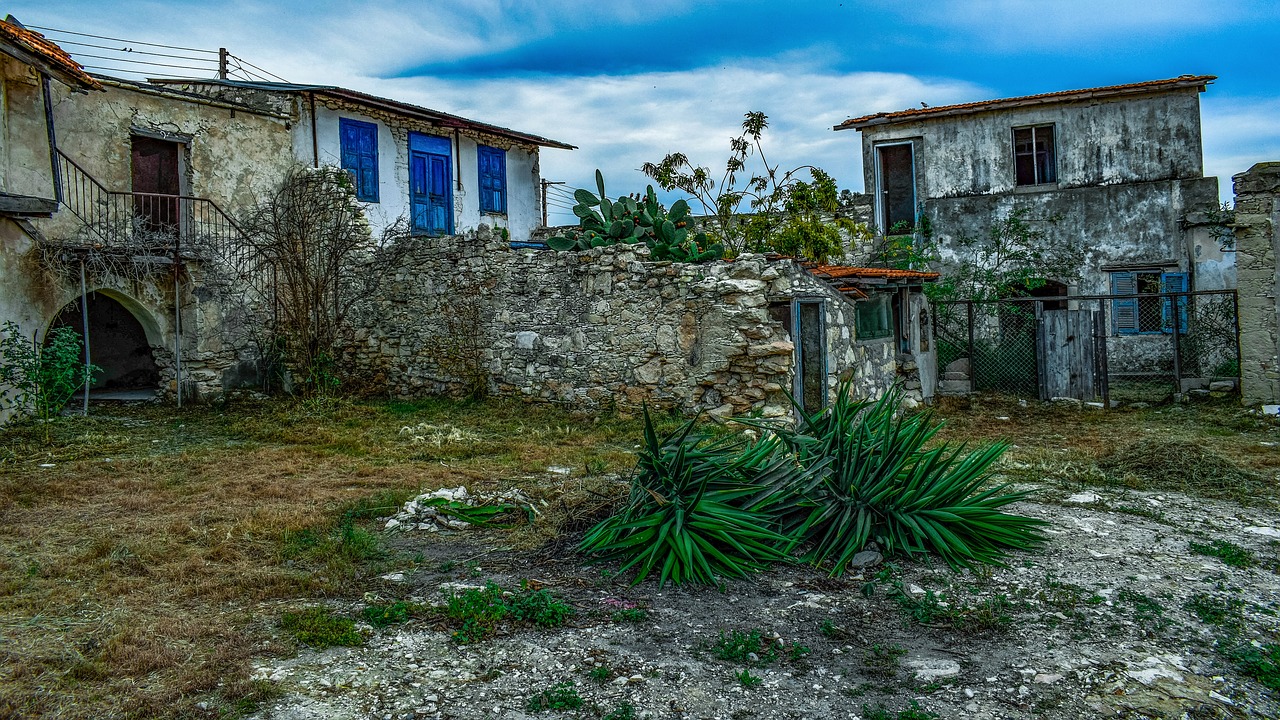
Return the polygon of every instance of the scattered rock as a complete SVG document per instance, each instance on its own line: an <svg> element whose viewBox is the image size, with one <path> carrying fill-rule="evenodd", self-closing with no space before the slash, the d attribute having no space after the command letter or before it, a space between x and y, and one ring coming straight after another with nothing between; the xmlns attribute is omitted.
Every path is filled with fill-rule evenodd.
<svg viewBox="0 0 1280 720"><path fill-rule="evenodd" d="M873 567L880 564L884 559L880 552L864 550L854 555L847 565L850 570L855 570Z"/></svg>
<svg viewBox="0 0 1280 720"><path fill-rule="evenodd" d="M957 661L943 658L924 658L920 659L908 660L903 665L913 672L917 681L925 683L932 682L945 678L957 676L961 671L961 666Z"/></svg>

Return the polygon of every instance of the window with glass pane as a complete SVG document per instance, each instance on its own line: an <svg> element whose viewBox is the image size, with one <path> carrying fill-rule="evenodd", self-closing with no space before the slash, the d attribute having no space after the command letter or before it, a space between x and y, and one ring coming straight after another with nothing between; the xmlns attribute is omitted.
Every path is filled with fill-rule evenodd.
<svg viewBox="0 0 1280 720"><path fill-rule="evenodd" d="M1021 186L1036 185L1056 182L1056 169L1054 125L1046 125L1034 127L1014 128L1013 133L1016 185Z"/></svg>

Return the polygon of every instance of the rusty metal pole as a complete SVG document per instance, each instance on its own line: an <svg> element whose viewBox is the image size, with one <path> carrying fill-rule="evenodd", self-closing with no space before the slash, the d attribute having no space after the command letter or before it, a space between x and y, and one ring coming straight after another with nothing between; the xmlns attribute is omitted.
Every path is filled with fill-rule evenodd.
<svg viewBox="0 0 1280 720"><path fill-rule="evenodd" d="M228 60L229 54L227 48L219 48L219 57L218 78L224 80L228 79Z"/></svg>
<svg viewBox="0 0 1280 720"><path fill-rule="evenodd" d="M1170 305L1170 311L1173 333L1173 369L1175 384L1175 398L1181 397L1182 393L1181 379L1180 332L1180 309L1177 302L1177 298L1172 292L1165 296Z"/></svg>

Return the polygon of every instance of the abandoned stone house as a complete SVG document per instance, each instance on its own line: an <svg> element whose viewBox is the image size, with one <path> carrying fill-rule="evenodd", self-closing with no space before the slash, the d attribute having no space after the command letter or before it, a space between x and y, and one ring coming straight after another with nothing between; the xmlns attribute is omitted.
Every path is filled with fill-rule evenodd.
<svg viewBox="0 0 1280 720"><path fill-rule="evenodd" d="M839 123L835 129L860 131L866 188L874 195L873 214L878 229L929 230L944 270L967 257L964 239L986 239L994 221L1020 211L1052 238L1068 238L1085 251L1076 277L1053 277L1033 295L1124 295L1235 288L1235 254L1214 219L1218 204L1218 179L1203 175L1199 97L1214 76L1183 76L1170 79L866 115ZM1172 332L1168 299L1156 297L1110 300L1107 321L1112 344L1132 350L1115 353L1121 362L1150 363L1167 341L1152 337Z"/></svg>

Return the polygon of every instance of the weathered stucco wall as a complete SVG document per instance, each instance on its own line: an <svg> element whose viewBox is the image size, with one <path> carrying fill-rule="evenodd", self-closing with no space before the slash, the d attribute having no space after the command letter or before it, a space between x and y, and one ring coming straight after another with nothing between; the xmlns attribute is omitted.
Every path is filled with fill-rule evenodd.
<svg viewBox="0 0 1280 720"><path fill-rule="evenodd" d="M1195 178L1203 174L1199 97L1197 89L1190 88L1137 97L1110 100L1057 103L862 128L864 170L867 188L875 188L874 145L884 142L913 140L918 198L943 198L1016 191L1013 163L1012 128L1054 123L1059 188Z"/></svg>
<svg viewBox="0 0 1280 720"><path fill-rule="evenodd" d="M59 148L109 191L131 191L132 182L131 139L137 132L168 135L184 145L180 160L184 194L211 199L233 218L243 216L279 183L295 162L286 118L212 105L207 99L156 90L143 90L131 85L107 83L107 91L76 95L65 89L55 90L54 114ZM74 236L80 229L80 222L64 209L52 221L41 221L37 226L50 239Z"/></svg>
<svg viewBox="0 0 1280 720"><path fill-rule="evenodd" d="M703 409L722 414L758 411L769 417L787 415L796 352L789 324L791 301L799 297L824 300L829 392L842 377L856 377L860 393L879 394L897 378L898 364L892 340L857 342L853 304L789 261L768 261L760 256L744 256L736 261L695 265L648 261L645 247L617 246L576 253L510 249L485 225L474 234L458 238L421 238L402 262L383 293L363 304L347 359L395 395L412 396L442 392L466 384L446 347L471 334L484 383L490 391L588 408L615 404L633 406L645 401L690 412Z"/></svg>
<svg viewBox="0 0 1280 720"><path fill-rule="evenodd" d="M1217 238L1203 225L1187 225L1187 214L1217 207L1217 179L1210 177L1033 192L932 199L923 202L923 213L929 218L944 266L961 258L960 238L982 239L988 236L993 222L1017 210L1025 210L1029 221L1052 238L1069 238L1080 244L1086 251L1078 282L1073 283L1080 294L1110 294L1110 274L1102 268L1109 265L1164 266L1167 271L1192 272L1196 289L1220 289L1234 287L1234 252L1224 252Z"/></svg>
<svg viewBox="0 0 1280 720"><path fill-rule="evenodd" d="M1245 172L1234 176L1235 208L1235 232L1238 260L1242 401L1248 405L1280 403L1280 274L1280 162L1259 163Z"/></svg>
<svg viewBox="0 0 1280 720"><path fill-rule="evenodd" d="M370 204L366 209L375 233L379 233L398 218L410 215L408 151L409 131L449 138L454 141L451 173L455 230L458 234L474 230L481 224L508 229L513 240L528 240L533 230L541 225L538 156L537 146L522 146L497 136L465 130L457 134L422 121L322 97L316 101L316 151L321 165L341 165L339 129L340 117L376 124L378 129L379 177L379 202ZM477 147L478 143L506 150L507 202L507 214L480 213ZM309 105L299 101L295 148L300 161L313 163Z"/></svg>
<svg viewBox="0 0 1280 720"><path fill-rule="evenodd" d="M49 153L49 144L40 76L28 65L5 55L0 55L0 116L3 122L0 137L3 147L0 154L3 170L0 174L0 192L51 199L55 197Z"/></svg>

